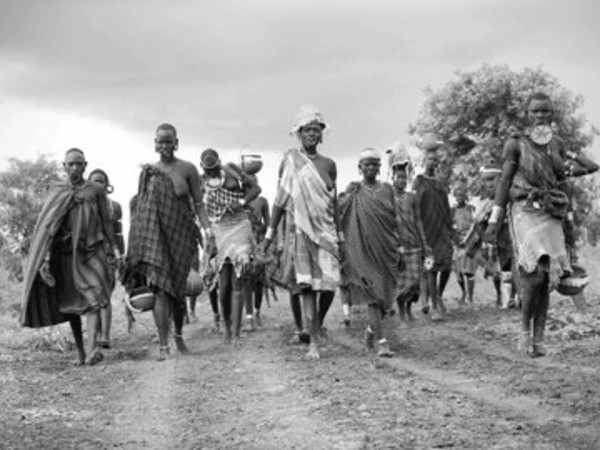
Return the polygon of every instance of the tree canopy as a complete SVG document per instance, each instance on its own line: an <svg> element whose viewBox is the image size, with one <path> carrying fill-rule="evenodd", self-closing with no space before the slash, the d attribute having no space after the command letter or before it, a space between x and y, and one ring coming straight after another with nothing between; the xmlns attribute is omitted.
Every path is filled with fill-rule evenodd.
<svg viewBox="0 0 600 450"><path fill-rule="evenodd" d="M61 179L61 169L58 163L41 154L36 160L22 160L15 158L8 159L9 166L6 170L0 173L0 261L15 276L20 276L20 265L21 249L26 246L33 232L38 215L42 207L48 189Z"/></svg>
<svg viewBox="0 0 600 450"><path fill-rule="evenodd" d="M474 193L479 193L478 171L483 164L490 162L501 164L504 143L513 131L525 129L527 99L535 92L544 92L550 96L554 104L553 129L563 139L568 150L579 152L591 145L598 132L597 128L588 124L581 110L584 102L583 97L562 86L558 79L541 68L528 68L518 71L511 70L508 65L490 65L486 64L475 70L456 73L454 77L439 89L426 88L424 92L425 99L421 112L416 122L410 125L409 132L415 135L434 133L445 143L445 155L442 166L442 176L446 177L451 185L464 184ZM598 189L593 179L578 179L575 184L575 201L580 222L584 222L584 216L592 212L595 207Z"/></svg>
<svg viewBox="0 0 600 450"><path fill-rule="evenodd" d="M595 127L589 127L581 110L584 98L562 86L556 78L541 68L526 68L520 71L513 71L506 65L485 65L473 71L456 73L455 77L439 89L426 88L424 105L417 121L409 127L411 134L435 133L447 146L447 159L453 166L451 181L472 179L482 162L501 161L503 145L513 130L525 128L526 103L530 95L539 91L546 93L552 98L555 110L554 123L557 134L563 138L567 146L567 150L580 151L591 144L598 131Z"/></svg>

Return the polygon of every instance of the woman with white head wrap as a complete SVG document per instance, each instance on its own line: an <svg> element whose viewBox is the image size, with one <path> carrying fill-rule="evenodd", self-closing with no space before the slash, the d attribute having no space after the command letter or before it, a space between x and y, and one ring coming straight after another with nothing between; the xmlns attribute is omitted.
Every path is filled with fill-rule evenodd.
<svg viewBox="0 0 600 450"><path fill-rule="evenodd" d="M284 245L281 257L281 272L275 281L287 287L292 295L302 295L305 310L306 322L309 326L310 347L306 358L319 359L319 332L339 283L340 246L343 241L343 235L338 234L337 213L337 194L336 190L337 168L334 161L318 152L318 148L322 141L323 132L328 126L319 111L313 107L303 107L291 131L299 140L301 145L299 149L293 148L286 152L279 171L280 179L272 211L271 223L265 236L263 251L268 249L281 219L285 216Z"/></svg>

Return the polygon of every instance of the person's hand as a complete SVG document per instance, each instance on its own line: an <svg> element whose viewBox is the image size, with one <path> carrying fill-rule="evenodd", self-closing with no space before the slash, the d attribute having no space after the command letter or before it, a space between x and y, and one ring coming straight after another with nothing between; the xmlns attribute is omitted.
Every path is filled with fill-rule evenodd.
<svg viewBox="0 0 600 450"><path fill-rule="evenodd" d="M218 249L217 248L215 239L214 235L208 235L206 239L205 250L207 254L208 254L210 258L214 257L217 253Z"/></svg>
<svg viewBox="0 0 600 450"><path fill-rule="evenodd" d="M498 228L497 223L491 222L488 225L484 234L484 242L488 244L495 244L497 240Z"/></svg>
<svg viewBox="0 0 600 450"><path fill-rule="evenodd" d="M238 212L244 209L244 205L243 205L238 201L234 201L228 206L229 211L233 213Z"/></svg>
<svg viewBox="0 0 600 450"><path fill-rule="evenodd" d="M565 242L568 247L573 247L575 243L575 230L573 221L567 219L564 223L564 228L563 226L565 237Z"/></svg>
<svg viewBox="0 0 600 450"><path fill-rule="evenodd" d="M50 270L50 265L49 261L44 261L41 266L38 272L44 283L49 287L54 287L56 283L56 281Z"/></svg>

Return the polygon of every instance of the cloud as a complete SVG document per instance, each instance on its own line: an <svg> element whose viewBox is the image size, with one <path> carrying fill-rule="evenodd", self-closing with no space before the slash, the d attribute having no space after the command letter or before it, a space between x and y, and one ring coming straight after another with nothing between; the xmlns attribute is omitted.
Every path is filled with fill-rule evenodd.
<svg viewBox="0 0 600 450"><path fill-rule="evenodd" d="M25 101L37 106L110 121L135 133L151 134L157 123L170 120L182 130L182 137L196 143L212 142L214 146L233 147L246 142L267 148L280 148L289 145L286 134L298 105L316 103L336 127L329 141L339 154L352 148L389 143L405 133L407 124L417 116L424 86L442 84L457 69L467 70L489 61L536 65L549 61L549 69L589 64L599 40L591 18L597 9L592 2L582 1L550 6L541 0L494 3L470 0L402 2L319 1L285 2L270 0L258 2L227 1L175 2L106 0L102 2L50 1L31 2L5 1L0 22L0 94L12 101Z"/></svg>

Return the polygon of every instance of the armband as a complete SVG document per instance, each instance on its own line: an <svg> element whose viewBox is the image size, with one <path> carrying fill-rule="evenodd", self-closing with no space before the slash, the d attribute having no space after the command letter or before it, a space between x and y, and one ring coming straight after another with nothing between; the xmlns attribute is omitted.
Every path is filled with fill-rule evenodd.
<svg viewBox="0 0 600 450"><path fill-rule="evenodd" d="M498 223L504 211L504 209L497 205L492 206L492 210L489 218L488 223L493 224L494 224Z"/></svg>
<svg viewBox="0 0 600 450"><path fill-rule="evenodd" d="M209 228L203 228L204 233L207 238L214 237L214 233L211 227L207 227Z"/></svg>
<svg viewBox="0 0 600 450"><path fill-rule="evenodd" d="M118 247L114 246L113 249L114 255L116 259L121 259L122 256Z"/></svg>
<svg viewBox="0 0 600 450"><path fill-rule="evenodd" d="M344 232L340 232L342 231L338 232L338 243L344 243L345 241L345 236Z"/></svg>
<svg viewBox="0 0 600 450"><path fill-rule="evenodd" d="M264 239L272 240L275 232L273 227L269 226L265 234Z"/></svg>
<svg viewBox="0 0 600 450"><path fill-rule="evenodd" d="M246 205L246 200L243 198L239 200L239 203L242 207Z"/></svg>
<svg viewBox="0 0 600 450"><path fill-rule="evenodd" d="M567 221L572 222L574 221L574 215L572 211L569 211L566 216Z"/></svg>

